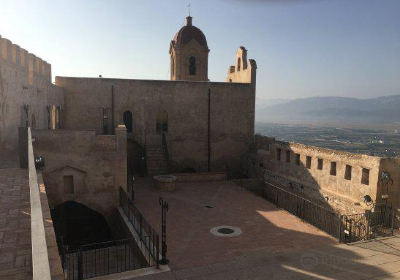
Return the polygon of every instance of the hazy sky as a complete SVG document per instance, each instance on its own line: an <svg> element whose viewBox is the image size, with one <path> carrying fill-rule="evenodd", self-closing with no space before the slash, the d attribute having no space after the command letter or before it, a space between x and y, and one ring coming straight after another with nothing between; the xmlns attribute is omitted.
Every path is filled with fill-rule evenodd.
<svg viewBox="0 0 400 280"><path fill-rule="evenodd" d="M383 95L400 94L400 0L197 0L192 0L193 24L202 29L206 36L211 50L209 58L209 78L213 81L224 81L229 65L234 64L234 57L238 47L242 45L249 49L248 57L256 59L258 66L257 94L259 98L293 98L320 95L335 95L367 98ZM0 0L0 35L10 40L51 63L54 76L75 76L96 77L101 74L105 77L144 79L169 79L169 42L184 23L187 12L187 0L150 1L94 0L47 0Z"/></svg>

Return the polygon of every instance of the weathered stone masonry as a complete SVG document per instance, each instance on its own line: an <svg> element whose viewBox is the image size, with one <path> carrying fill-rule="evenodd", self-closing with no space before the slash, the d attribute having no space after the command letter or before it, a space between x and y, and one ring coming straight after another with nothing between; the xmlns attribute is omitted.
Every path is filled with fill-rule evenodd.
<svg viewBox="0 0 400 280"><path fill-rule="evenodd" d="M28 125L33 128L46 129L50 127L56 128L56 122L62 109L64 101L62 90L51 83L51 65L17 45L10 43L12 42L0 36L0 142L0 153L4 153L17 149L18 137L18 127Z"/></svg>
<svg viewBox="0 0 400 280"><path fill-rule="evenodd" d="M253 157L247 157L246 165L248 170L253 170L249 176L263 176L265 180L280 186L302 194L316 201L320 201L338 211L343 213L362 212L366 209L370 209L372 205L367 205L364 200L364 196L369 195L373 201L378 203L382 201L381 195L382 189L381 184L382 172L389 172L394 184L389 186L389 198L388 202L396 208L400 208L400 158L383 158L345 152L316 147L295 143L280 142L270 137L265 137L257 135L255 149L257 156Z"/></svg>

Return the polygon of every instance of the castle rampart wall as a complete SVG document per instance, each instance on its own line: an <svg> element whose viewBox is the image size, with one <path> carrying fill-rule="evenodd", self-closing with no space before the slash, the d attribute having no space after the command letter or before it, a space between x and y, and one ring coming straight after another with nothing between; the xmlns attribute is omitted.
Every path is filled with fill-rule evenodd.
<svg viewBox="0 0 400 280"><path fill-rule="evenodd" d="M63 106L63 91L51 83L51 65L45 61L15 44L9 40L0 36L0 140L0 153L4 153L17 149L18 137L18 127L28 125L34 128L44 129L48 127L47 105ZM26 106L30 106L27 111Z"/></svg>
<svg viewBox="0 0 400 280"><path fill-rule="evenodd" d="M382 158L359 154L355 154L334 150L310 146L297 143L275 141L274 139L257 135L255 140L258 145L258 164L265 173L266 180L271 180L318 200L323 200L333 208L346 213L353 212L360 212L373 206L364 202L364 196L369 195L374 202L381 202L381 189L379 181L383 171L387 171L392 175L393 183L389 191L389 203L396 207L400 207L399 193L400 183L399 177L400 159L394 158Z"/></svg>

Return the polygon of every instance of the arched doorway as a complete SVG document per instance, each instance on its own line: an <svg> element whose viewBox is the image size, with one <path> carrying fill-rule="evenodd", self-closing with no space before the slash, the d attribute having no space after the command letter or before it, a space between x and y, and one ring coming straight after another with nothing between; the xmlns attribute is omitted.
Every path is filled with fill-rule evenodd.
<svg viewBox="0 0 400 280"><path fill-rule="evenodd" d="M158 110L156 117L156 132L159 133L167 133L168 131L168 115L167 111L163 110L159 111Z"/></svg>
<svg viewBox="0 0 400 280"><path fill-rule="evenodd" d="M57 238L63 237L63 241L65 245L69 246L70 249L75 249L82 245L111 241L111 231L104 217L99 213L80 203L73 201L67 201L55 207L51 210L51 214Z"/></svg>
<svg viewBox="0 0 400 280"><path fill-rule="evenodd" d="M138 174L144 175L145 171L144 156L144 149L135 141L131 139L127 139L127 147L128 169L128 173L129 175Z"/></svg>
<svg viewBox="0 0 400 280"><path fill-rule="evenodd" d="M130 111L125 111L123 114L123 121L127 129L128 134L133 132L133 119L132 112Z"/></svg>

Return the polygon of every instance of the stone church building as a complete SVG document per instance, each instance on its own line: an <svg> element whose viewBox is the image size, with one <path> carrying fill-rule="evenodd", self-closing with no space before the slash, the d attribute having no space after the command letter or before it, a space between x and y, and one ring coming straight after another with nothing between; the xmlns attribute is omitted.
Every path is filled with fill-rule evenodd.
<svg viewBox="0 0 400 280"><path fill-rule="evenodd" d="M242 47L237 51L235 66L229 68L227 83L210 82L208 78L208 55L210 51L206 37L200 29L192 25L192 17L188 16L186 25L177 32L170 44L171 72L171 81L166 81L127 79L56 77L55 86L51 84L50 65L35 57L23 59L26 75L17 75L16 82L22 85L15 90L22 93L19 99L17 95L13 108L13 121L7 121L7 115L2 123L4 129L12 131L11 136L1 135L0 141L9 149L14 149L17 141L17 127L26 123L37 129L52 128L70 130L94 130L97 135L114 135L117 124L125 124L127 128L129 157L136 171L140 171L143 156L149 174L176 172L184 170L201 171L222 171L228 168L237 168L240 158L246 151L254 135L254 117L256 78L256 64L254 60L247 61L247 50ZM2 39L3 60L21 71L20 51L6 39ZM31 101L22 94L36 87L37 99ZM168 159L162 150L163 136L168 148ZM28 75L37 79L31 85L28 79ZM4 78L3 83L8 84L9 80ZM18 62L10 61L17 58Z"/></svg>
<svg viewBox="0 0 400 280"><path fill-rule="evenodd" d="M1 38L0 115L0 149L2 154L10 154L18 149L18 127L30 126L33 131L35 154L45 156L46 166L43 173L51 204L55 205L72 199L88 205L107 216L117 194L115 190L120 186L126 186L127 173L154 175L187 172L236 172L240 167L241 160L254 140L254 129L257 62L247 59L247 50L241 46L236 53L234 65L229 67L226 82L211 82L208 77L208 55L210 51L206 37L203 32L192 24L192 17L188 16L186 24L174 36L169 47L171 81L154 80L66 77L57 76L53 85L51 81L51 65L6 39ZM92 193L97 193L102 203L94 203Z"/></svg>

